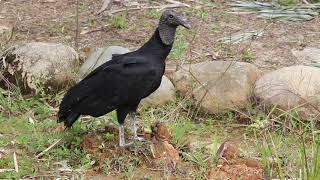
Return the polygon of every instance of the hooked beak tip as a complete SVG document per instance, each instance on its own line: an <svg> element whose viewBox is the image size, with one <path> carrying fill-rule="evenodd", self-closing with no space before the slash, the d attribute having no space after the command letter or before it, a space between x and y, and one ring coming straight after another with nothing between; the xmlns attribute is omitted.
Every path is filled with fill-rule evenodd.
<svg viewBox="0 0 320 180"><path fill-rule="evenodd" d="M190 29L191 27L191 25L187 23L185 23L181 25L187 29Z"/></svg>
<svg viewBox="0 0 320 180"><path fill-rule="evenodd" d="M180 25L188 29L192 28L191 27L191 26L188 22L186 18L181 18L180 21Z"/></svg>

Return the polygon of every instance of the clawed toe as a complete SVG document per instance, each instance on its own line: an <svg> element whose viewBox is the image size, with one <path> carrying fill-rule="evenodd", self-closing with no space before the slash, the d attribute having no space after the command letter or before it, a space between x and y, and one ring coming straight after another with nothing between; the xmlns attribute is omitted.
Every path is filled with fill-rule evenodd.
<svg viewBox="0 0 320 180"><path fill-rule="evenodd" d="M136 136L135 138L134 136L134 141L141 141L139 142L144 141L146 140L142 137L140 137Z"/></svg>
<svg viewBox="0 0 320 180"><path fill-rule="evenodd" d="M125 148L130 146L133 145L134 142L131 142L127 143L119 144L120 147Z"/></svg>

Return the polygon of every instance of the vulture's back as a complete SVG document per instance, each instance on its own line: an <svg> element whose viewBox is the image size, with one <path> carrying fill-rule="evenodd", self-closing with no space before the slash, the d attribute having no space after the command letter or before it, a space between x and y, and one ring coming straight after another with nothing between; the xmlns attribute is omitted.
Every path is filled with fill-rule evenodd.
<svg viewBox="0 0 320 180"><path fill-rule="evenodd" d="M159 87L164 70L164 63L156 63L149 59L153 57L144 56L134 53L129 53L122 55L116 56L110 61L102 65L92 72L85 78L69 90L63 99L61 103L58 115L58 122L64 121L66 125L74 123L74 117L78 118L81 115L90 115L96 117L101 116L109 112L122 106L126 106L135 105L139 103L141 99L149 95Z"/></svg>

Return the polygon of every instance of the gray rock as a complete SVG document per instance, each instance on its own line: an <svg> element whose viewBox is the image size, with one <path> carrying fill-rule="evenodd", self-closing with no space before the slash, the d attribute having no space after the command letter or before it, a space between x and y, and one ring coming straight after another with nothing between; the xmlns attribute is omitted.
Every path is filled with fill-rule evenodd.
<svg viewBox="0 0 320 180"><path fill-rule="evenodd" d="M254 92L255 96L262 100L265 103L272 106L276 105L282 109L287 110L292 108L296 108L302 117L306 118L310 115L320 115L320 68L308 66L296 65L298 66L293 66L282 68L272 72L268 73L263 76L256 82Z"/></svg>
<svg viewBox="0 0 320 180"><path fill-rule="evenodd" d="M311 47L307 47L302 50L303 51L293 49L292 52L292 53L301 63L302 64L319 63L320 63L320 49L318 48Z"/></svg>
<svg viewBox="0 0 320 180"><path fill-rule="evenodd" d="M93 53L92 52L89 56L85 61L80 68L78 73L76 77L76 81L80 81L82 79L92 71L104 63L112 59L112 54L121 54L128 53L129 51L129 49L123 47L117 46L111 46L107 48L100 48L96 49Z"/></svg>
<svg viewBox="0 0 320 180"><path fill-rule="evenodd" d="M261 74L257 67L249 63L224 61L210 61L195 64L185 67L174 74L173 81L177 89L186 95L192 94L196 101L200 103L202 109L209 113L220 113L231 108L244 108L246 105L250 96L251 96L252 88L256 80Z"/></svg>
<svg viewBox="0 0 320 180"><path fill-rule="evenodd" d="M171 81L165 76L163 76L162 79L160 86L158 89L146 98L142 100L141 105L144 106L159 106L163 105L168 102L176 100L175 99L175 89Z"/></svg>
<svg viewBox="0 0 320 180"><path fill-rule="evenodd" d="M38 91L39 85L44 85L45 88L49 90L56 90L63 87L65 85L71 80L73 79L73 69L77 66L78 62L78 55L76 51L72 48L68 46L61 44L45 43L39 42L32 42L19 45L9 48L6 54L5 62L3 65L5 68L5 75L15 77L14 79L18 80L19 86L22 90Z"/></svg>

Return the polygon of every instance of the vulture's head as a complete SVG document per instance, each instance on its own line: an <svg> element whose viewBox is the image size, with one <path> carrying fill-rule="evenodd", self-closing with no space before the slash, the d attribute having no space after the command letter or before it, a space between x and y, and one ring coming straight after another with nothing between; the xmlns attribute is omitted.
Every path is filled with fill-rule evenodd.
<svg viewBox="0 0 320 180"><path fill-rule="evenodd" d="M178 15L172 10L165 10L161 16L159 22L159 26L158 26L160 37L163 43L167 45L169 45L173 44L174 40L175 32L176 32L176 28L181 25L182 26L188 29L190 28L190 26L184 18Z"/></svg>
<svg viewBox="0 0 320 180"><path fill-rule="evenodd" d="M190 26L183 17L182 17L178 15L172 10L167 10L165 11L164 11L160 19L160 25L166 25L174 27L176 27L180 25L188 29L190 28Z"/></svg>

